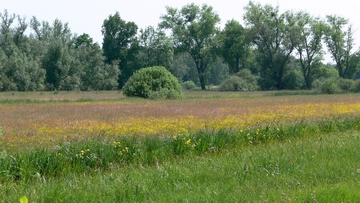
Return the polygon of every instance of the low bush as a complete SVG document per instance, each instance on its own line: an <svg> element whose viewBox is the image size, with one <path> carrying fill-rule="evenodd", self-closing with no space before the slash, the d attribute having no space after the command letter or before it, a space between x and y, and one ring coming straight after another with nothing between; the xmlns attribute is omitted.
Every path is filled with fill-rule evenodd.
<svg viewBox="0 0 360 203"><path fill-rule="evenodd" d="M237 76L231 76L231 77L227 79L220 85L219 90L222 91L247 91L246 84L245 80L244 80Z"/></svg>
<svg viewBox="0 0 360 203"><path fill-rule="evenodd" d="M220 91L254 91L259 89L259 87L257 81L257 77L253 75L249 69L245 69L241 70L233 76L231 76L222 83L219 88Z"/></svg>
<svg viewBox="0 0 360 203"><path fill-rule="evenodd" d="M357 81L354 81L352 85L351 90L353 92L359 93L360 91L360 80L355 80Z"/></svg>
<svg viewBox="0 0 360 203"><path fill-rule="evenodd" d="M189 80L191 81L186 81L182 83L182 85L183 89L187 90L191 90L196 88L196 85L193 81Z"/></svg>
<svg viewBox="0 0 360 203"><path fill-rule="evenodd" d="M340 89L341 90L345 92L349 92L351 89L355 81L351 79L347 79L341 78L338 80L338 84Z"/></svg>
<svg viewBox="0 0 360 203"><path fill-rule="evenodd" d="M322 83L321 88L321 92L328 94L334 94L339 92L342 90L339 87L339 81L335 78L331 78L327 79Z"/></svg>
<svg viewBox="0 0 360 203"><path fill-rule="evenodd" d="M241 70L235 74L237 76L244 80L245 80L245 82L246 86L242 88L245 91L254 91L260 89L259 85L258 84L258 78L252 74L250 70L248 69L243 69Z"/></svg>
<svg viewBox="0 0 360 203"><path fill-rule="evenodd" d="M177 99L182 97L182 94L177 91L172 89L163 88L158 91L154 91L150 93L148 98L151 99L155 100L162 99Z"/></svg>
<svg viewBox="0 0 360 203"><path fill-rule="evenodd" d="M124 95L131 97L138 97L149 98L150 96L153 98L162 98L164 94L166 98L178 98L182 96L182 88L176 77L171 74L166 68L157 66L153 66L155 67L150 67L141 69L134 73L130 78L123 88Z"/></svg>

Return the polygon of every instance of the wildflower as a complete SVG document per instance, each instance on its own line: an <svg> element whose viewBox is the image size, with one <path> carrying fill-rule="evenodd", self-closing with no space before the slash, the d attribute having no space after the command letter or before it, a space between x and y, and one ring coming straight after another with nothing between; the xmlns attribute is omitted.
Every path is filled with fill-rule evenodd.
<svg viewBox="0 0 360 203"><path fill-rule="evenodd" d="M188 139L185 143L185 145L190 145L191 143L191 139Z"/></svg>
<svg viewBox="0 0 360 203"><path fill-rule="evenodd" d="M113 144L114 148L118 148L121 147L121 143L116 141L114 141Z"/></svg>
<svg viewBox="0 0 360 203"><path fill-rule="evenodd" d="M83 157L85 155L85 151L83 150L82 149L78 155L79 157Z"/></svg>

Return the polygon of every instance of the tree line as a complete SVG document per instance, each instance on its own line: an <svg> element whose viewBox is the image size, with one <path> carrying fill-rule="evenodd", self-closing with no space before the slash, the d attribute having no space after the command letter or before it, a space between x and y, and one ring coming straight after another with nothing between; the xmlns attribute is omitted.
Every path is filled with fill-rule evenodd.
<svg viewBox="0 0 360 203"><path fill-rule="evenodd" d="M312 89L315 83L323 81L327 78L336 78L354 79L360 68L360 49L354 52L354 33L348 19L333 14L321 19L303 11L296 12L288 11L281 13L278 6L263 5L250 1L244 9L244 26L235 20L230 20L220 29L220 18L211 6L205 5L188 4L180 8L166 7L166 13L160 16L160 22L156 28L151 26L141 29L133 22L127 22L121 18L118 12L104 19L101 29L103 37L102 45L96 44L88 33L77 35L71 32L69 26L58 19L51 23L33 17L29 20L7 12L0 13L0 91L76 90L106 90L121 89L134 72L144 67L157 66L165 66L180 82L193 81L204 90L210 85L218 85L231 76L249 71L256 79L261 90L304 89ZM335 63L331 65L322 63L325 53L329 53Z"/></svg>

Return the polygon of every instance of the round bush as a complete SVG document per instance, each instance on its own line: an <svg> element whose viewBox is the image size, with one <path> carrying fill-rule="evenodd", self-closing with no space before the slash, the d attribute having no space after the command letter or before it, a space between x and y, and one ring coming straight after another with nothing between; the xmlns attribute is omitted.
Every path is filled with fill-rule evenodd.
<svg viewBox="0 0 360 203"><path fill-rule="evenodd" d="M157 99L168 98L178 98L182 97L182 88L176 77L171 74L166 68L158 66L153 66L155 67L150 67L141 69L135 72L126 83L123 88L123 94L130 97L140 97L147 98L152 97L152 99L156 99L156 97L160 97Z"/></svg>
<svg viewBox="0 0 360 203"><path fill-rule="evenodd" d="M219 88L220 91L254 91L258 89L259 89L259 87L257 81L257 77L253 75L249 69L244 69L242 70L241 70L233 76L231 76L222 83Z"/></svg>
<svg viewBox="0 0 360 203"><path fill-rule="evenodd" d="M339 83L337 79L335 78L328 78L330 79L326 79L321 86L321 92L329 94L332 94L340 92Z"/></svg>
<svg viewBox="0 0 360 203"><path fill-rule="evenodd" d="M222 91L248 91L243 87L246 87L247 86L246 81L241 78L237 76L231 76L231 77L227 79L220 85L219 90Z"/></svg>
<svg viewBox="0 0 360 203"><path fill-rule="evenodd" d="M254 91L259 89L258 80L258 78L252 74L250 70L248 69L243 69L241 70L235 74L237 76L244 80L246 85L242 87L242 91Z"/></svg>
<svg viewBox="0 0 360 203"><path fill-rule="evenodd" d="M189 80L191 81L186 81L182 83L182 85L183 89L190 90L197 88L196 87L196 85L193 81Z"/></svg>

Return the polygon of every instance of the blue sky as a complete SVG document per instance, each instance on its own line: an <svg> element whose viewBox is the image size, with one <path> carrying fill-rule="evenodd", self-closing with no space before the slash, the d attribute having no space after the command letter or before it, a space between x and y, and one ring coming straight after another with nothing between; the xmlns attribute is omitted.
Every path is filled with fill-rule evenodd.
<svg viewBox="0 0 360 203"><path fill-rule="evenodd" d="M104 19L118 11L123 20L135 22L139 28L144 28L150 25L156 27L160 20L159 17L166 12L165 6L180 8L186 4L193 3L200 5L204 3L211 5L218 14L222 20L221 24L224 25L228 20L235 19L242 23L244 11L244 7L248 4L248 0L189 0L179 0L175 1L163 0L93 0L15 0L0 0L0 10L1 14L6 8L10 14L14 13L30 20L32 16L36 16L38 20L52 22L57 18L63 22L68 22L72 32L77 34L88 33L94 40L100 44L102 43L101 27ZM261 4L270 4L274 6L279 6L281 11L291 10L295 11L304 10L315 16L324 17L330 14L335 14L349 19L355 32L354 37L356 41L355 49L357 50L360 45L360 16L359 12L360 4L360 0L344 0L340 1L322 0L254 0Z"/></svg>

